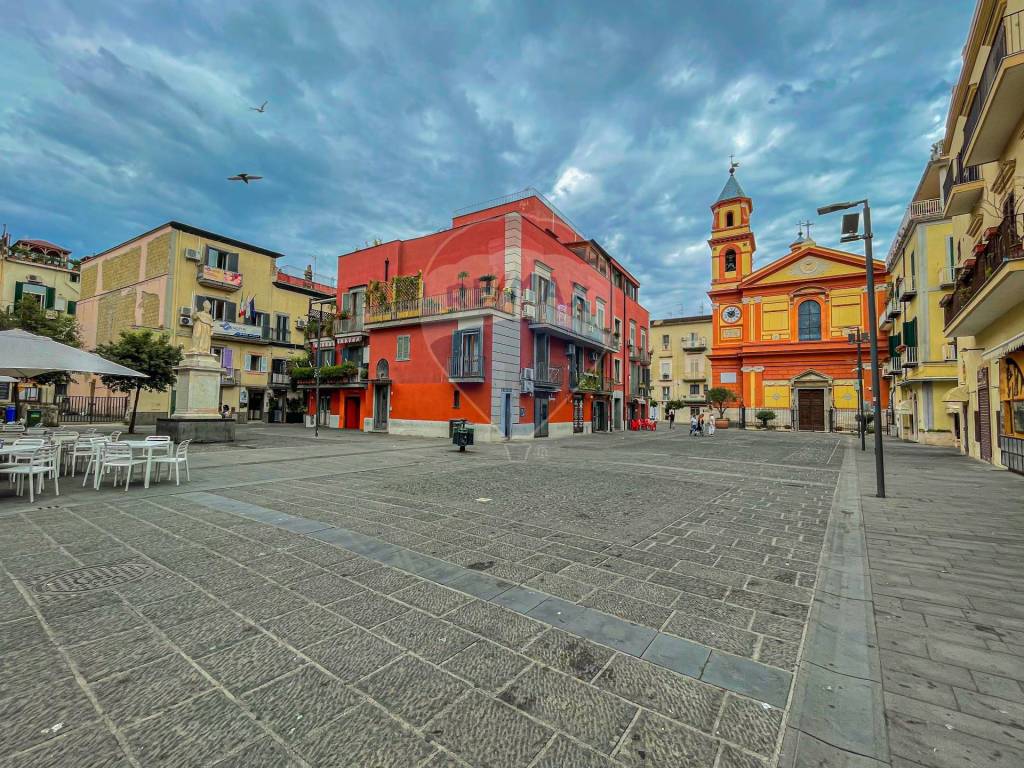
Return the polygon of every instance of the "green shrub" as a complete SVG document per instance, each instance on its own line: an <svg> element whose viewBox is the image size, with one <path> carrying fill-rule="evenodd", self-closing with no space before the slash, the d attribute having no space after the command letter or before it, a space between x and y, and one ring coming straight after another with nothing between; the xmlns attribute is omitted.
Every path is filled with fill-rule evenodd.
<svg viewBox="0 0 1024 768"><path fill-rule="evenodd" d="M770 410L760 410L755 413L755 418L760 421L763 428L768 428L768 422L772 421L777 418L775 412Z"/></svg>

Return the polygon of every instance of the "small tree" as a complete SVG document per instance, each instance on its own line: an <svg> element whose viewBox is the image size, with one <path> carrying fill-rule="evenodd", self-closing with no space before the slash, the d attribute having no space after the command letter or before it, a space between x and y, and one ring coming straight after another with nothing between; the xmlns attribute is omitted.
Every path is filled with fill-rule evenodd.
<svg viewBox="0 0 1024 768"><path fill-rule="evenodd" d="M183 355L180 348L170 342L166 336L154 334L150 329L122 331L118 341L97 346L96 353L105 358L144 374L149 378L142 378L108 375L101 375L102 384L112 390L125 393L136 392L129 425L129 433L134 433L137 411L141 390L154 391L165 391L176 382L175 368L181 361Z"/></svg>
<svg viewBox="0 0 1024 768"><path fill-rule="evenodd" d="M707 391L707 401L719 410L719 418L724 418L725 410L728 404L736 399L736 394L726 387L713 387Z"/></svg>
<svg viewBox="0 0 1024 768"><path fill-rule="evenodd" d="M768 428L768 422L773 421L776 417L775 411L763 409L755 412L755 418L761 421L762 428Z"/></svg>

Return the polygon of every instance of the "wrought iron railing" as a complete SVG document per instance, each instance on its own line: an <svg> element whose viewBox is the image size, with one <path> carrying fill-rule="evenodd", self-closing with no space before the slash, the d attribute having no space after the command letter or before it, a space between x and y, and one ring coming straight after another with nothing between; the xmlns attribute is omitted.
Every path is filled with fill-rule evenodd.
<svg viewBox="0 0 1024 768"><path fill-rule="evenodd" d="M605 376L601 372L591 371L578 372L570 368L570 389L577 391L586 391L595 392L606 391L608 387Z"/></svg>
<svg viewBox="0 0 1024 768"><path fill-rule="evenodd" d="M480 355L456 355L448 357L448 374L450 378L483 378L485 369L484 356Z"/></svg>
<svg viewBox="0 0 1024 768"><path fill-rule="evenodd" d="M515 310L515 300L510 292L499 290L487 290L482 288L458 287L444 294L365 305L365 324L373 324L399 320L427 318L441 316L452 313L488 309L494 309L513 314Z"/></svg>
<svg viewBox="0 0 1024 768"><path fill-rule="evenodd" d="M335 335L344 335L354 333L360 333L364 332L364 317L361 313L356 315L344 316L340 315L334 318L333 327Z"/></svg>
<svg viewBox="0 0 1024 768"><path fill-rule="evenodd" d="M534 364L534 381L535 385L540 387L557 389L561 388L564 368L561 366L552 365L546 362L538 362Z"/></svg>
<svg viewBox="0 0 1024 768"><path fill-rule="evenodd" d="M886 363L885 370L885 375L899 375L902 371L902 359L900 354L893 354Z"/></svg>
<svg viewBox="0 0 1024 768"><path fill-rule="evenodd" d="M918 346L907 346L901 353L903 367L914 367L918 365Z"/></svg>
<svg viewBox="0 0 1024 768"><path fill-rule="evenodd" d="M943 183L943 205L947 204L954 186L979 181L981 177L981 165L963 166L963 154L962 150L951 161Z"/></svg>
<svg viewBox="0 0 1024 768"><path fill-rule="evenodd" d="M700 336L691 336L682 338L682 348L685 350L699 350L707 347L707 341L706 337Z"/></svg>
<svg viewBox="0 0 1024 768"><path fill-rule="evenodd" d="M915 201L908 205L903 218L892 241L887 259L887 267L891 269L892 263L902 246L904 238L912 224L918 220L935 216L941 216L943 212L942 199L937 198Z"/></svg>
<svg viewBox="0 0 1024 768"><path fill-rule="evenodd" d="M975 256L973 265L964 268L960 276L960 283L951 295L944 308L944 319L946 326L966 307L1003 265L1010 261L1024 258L1024 248L1014 222L1014 203L1012 195L1006 207L1007 213L981 251Z"/></svg>
<svg viewBox="0 0 1024 768"><path fill-rule="evenodd" d="M1018 11L1005 16L1000 22L974 95L963 129L963 147L968 148L976 130L1003 60L1007 57L1024 51L1024 11Z"/></svg>
<svg viewBox="0 0 1024 768"><path fill-rule="evenodd" d="M594 341L606 347L617 348L617 341L611 331L600 326L595 316L588 314L573 314L566 310L550 304L536 304L532 311L530 319L534 322L554 326L570 332L577 336Z"/></svg>

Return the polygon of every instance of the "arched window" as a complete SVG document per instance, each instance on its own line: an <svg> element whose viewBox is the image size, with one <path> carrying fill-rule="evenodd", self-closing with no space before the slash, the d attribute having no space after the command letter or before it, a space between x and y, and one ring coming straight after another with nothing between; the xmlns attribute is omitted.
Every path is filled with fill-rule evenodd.
<svg viewBox="0 0 1024 768"><path fill-rule="evenodd" d="M387 360L382 358L378 362L376 368L376 376L378 380L389 380L389 365Z"/></svg>
<svg viewBox="0 0 1024 768"><path fill-rule="evenodd" d="M726 272L736 272L736 254L734 250L730 249L725 254L724 260Z"/></svg>
<svg viewBox="0 0 1024 768"><path fill-rule="evenodd" d="M798 318L799 340L821 340L821 307L816 301L808 300L800 304L798 308Z"/></svg>
<svg viewBox="0 0 1024 768"><path fill-rule="evenodd" d="M726 227L730 227L734 226L734 213L730 210L726 215Z"/></svg>

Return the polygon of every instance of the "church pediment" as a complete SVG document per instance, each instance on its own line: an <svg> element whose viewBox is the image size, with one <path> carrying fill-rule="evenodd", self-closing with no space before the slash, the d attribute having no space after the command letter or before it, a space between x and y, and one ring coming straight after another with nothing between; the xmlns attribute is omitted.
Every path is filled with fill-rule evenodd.
<svg viewBox="0 0 1024 768"><path fill-rule="evenodd" d="M742 284L744 288L793 282L816 281L839 277L860 276L864 274L864 259L854 254L811 246L791 253L751 274Z"/></svg>
<svg viewBox="0 0 1024 768"><path fill-rule="evenodd" d="M802 384L826 384L831 383L832 379L828 376L813 369L808 370L792 378L793 385Z"/></svg>

